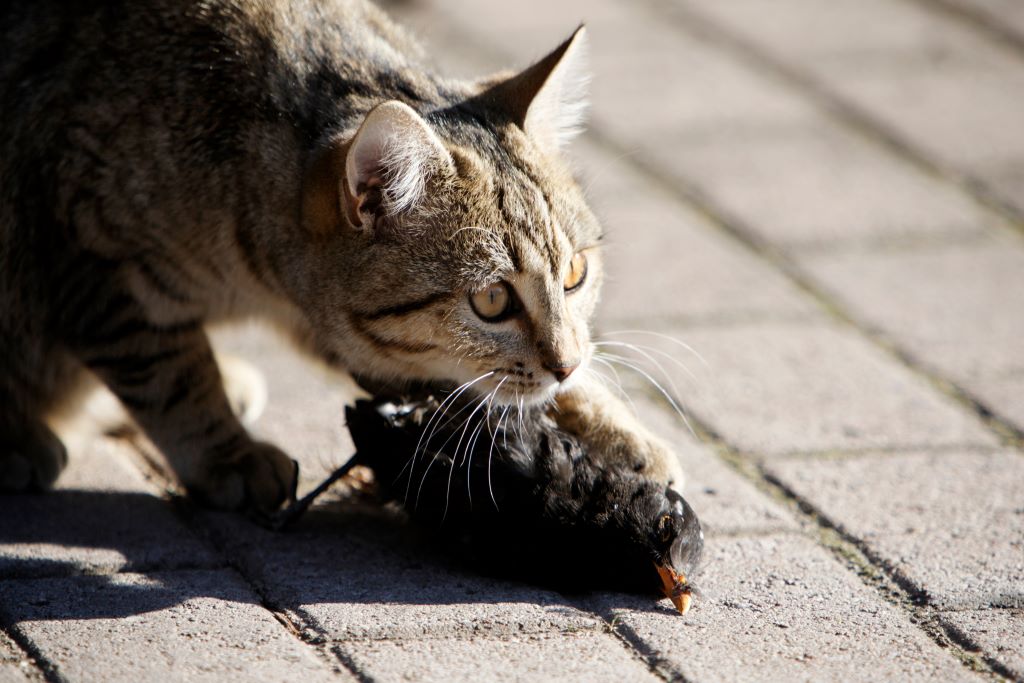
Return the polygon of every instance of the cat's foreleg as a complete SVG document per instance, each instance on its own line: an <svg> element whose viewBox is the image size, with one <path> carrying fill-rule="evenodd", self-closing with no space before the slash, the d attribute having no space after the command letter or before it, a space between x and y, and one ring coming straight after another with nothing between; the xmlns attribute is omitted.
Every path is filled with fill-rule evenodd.
<svg viewBox="0 0 1024 683"><path fill-rule="evenodd" d="M112 342L83 349L81 353L84 362L100 377L127 408L136 422L161 451L189 493L214 506L231 509L250 508L266 511L275 509L293 495L297 476L297 464L275 446L251 439L233 411L205 333L199 324L158 327L138 321L132 325L121 324L121 328L131 333Z"/></svg>
<svg viewBox="0 0 1024 683"><path fill-rule="evenodd" d="M608 466L628 468L678 488L682 488L684 476L678 457L668 445L644 426L625 403L600 383L582 377L577 383L557 394L553 416L560 427L580 438L588 453Z"/></svg>

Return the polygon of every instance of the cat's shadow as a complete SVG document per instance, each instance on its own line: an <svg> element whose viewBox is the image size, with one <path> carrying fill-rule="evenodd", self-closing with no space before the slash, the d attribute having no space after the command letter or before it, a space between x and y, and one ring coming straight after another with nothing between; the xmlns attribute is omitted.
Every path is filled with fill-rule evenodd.
<svg viewBox="0 0 1024 683"><path fill-rule="evenodd" d="M280 532L268 531L240 515L203 510L187 502L172 503L144 493L79 490L59 490L39 495L0 495L0 625L26 621L117 618L169 609L200 597L244 603L259 602L315 620L326 611L342 621L365 605L385 605L397 609L466 604L536 604L546 611L569 613L592 600L593 594L574 594L480 573L478 568L438 547L433 538L392 509L339 502L314 507L290 529ZM668 609L648 596L601 594L599 602L606 607L609 600L631 609L662 613Z"/></svg>

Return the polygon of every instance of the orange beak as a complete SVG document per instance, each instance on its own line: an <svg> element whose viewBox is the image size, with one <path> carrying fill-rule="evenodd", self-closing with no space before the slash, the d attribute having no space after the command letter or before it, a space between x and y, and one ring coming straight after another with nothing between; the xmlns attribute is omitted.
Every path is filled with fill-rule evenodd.
<svg viewBox="0 0 1024 683"><path fill-rule="evenodd" d="M690 608L692 597L691 590L685 576L676 572L672 568L656 564L656 568L661 579L663 592L677 609L681 615L685 615Z"/></svg>

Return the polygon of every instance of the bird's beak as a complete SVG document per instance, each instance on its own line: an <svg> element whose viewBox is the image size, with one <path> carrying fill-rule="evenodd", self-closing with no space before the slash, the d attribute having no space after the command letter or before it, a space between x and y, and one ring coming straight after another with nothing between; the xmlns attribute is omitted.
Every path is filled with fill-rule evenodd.
<svg viewBox="0 0 1024 683"><path fill-rule="evenodd" d="M685 615L690 608L692 597L691 589L684 574L678 573L670 566L654 563L662 583L663 594L670 599L681 615Z"/></svg>

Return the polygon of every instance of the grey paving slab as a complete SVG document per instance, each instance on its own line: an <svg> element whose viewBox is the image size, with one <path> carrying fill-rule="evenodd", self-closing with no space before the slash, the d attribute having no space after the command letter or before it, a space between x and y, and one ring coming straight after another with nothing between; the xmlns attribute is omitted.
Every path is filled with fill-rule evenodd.
<svg viewBox="0 0 1024 683"><path fill-rule="evenodd" d="M682 328L672 333L704 357L710 369L711 382L693 383L682 399L686 407L735 447L758 456L790 452L973 444L995 445L998 441L975 416L849 328L830 324L770 324L721 328ZM667 352L675 350L665 341L658 345ZM676 386L687 386L682 378Z"/></svg>
<svg viewBox="0 0 1024 683"><path fill-rule="evenodd" d="M233 516L212 513L208 518L225 548L249 576L259 582L274 603L329 639L393 639L434 637L506 636L526 633L565 632L597 628L600 621L572 607L563 596L535 587L488 578L459 566L435 549L423 533L407 526L394 516L322 508L313 510L296 528L285 534L269 533Z"/></svg>
<svg viewBox="0 0 1024 683"><path fill-rule="evenodd" d="M32 681L42 681L42 674L10 638L4 632L0 631L0 683L28 683Z"/></svg>
<svg viewBox="0 0 1024 683"><path fill-rule="evenodd" d="M829 121L769 129L754 126L747 129L692 136L682 128L662 139L637 140L648 159L700 188L712 201L766 241L789 248L857 243L895 243L916 239L959 239L980 234L999 220L978 207L955 186L935 178Z"/></svg>
<svg viewBox="0 0 1024 683"><path fill-rule="evenodd" d="M586 632L559 636L535 635L503 640L483 639L451 640L379 641L344 644L339 647L349 655L356 666L375 680L386 681L454 682L499 681L587 681L616 683L620 681L659 681L639 658L611 635L603 632Z"/></svg>
<svg viewBox="0 0 1024 683"><path fill-rule="evenodd" d="M1024 610L999 609L995 610L949 612L941 614L941 619L950 624L969 638L980 647L985 654L999 662L1017 677L1024 680Z"/></svg>
<svg viewBox="0 0 1024 683"><path fill-rule="evenodd" d="M55 490L42 494L0 495L0 578L49 576L69 574L215 566L221 561L176 518L170 504L158 497L133 465L127 445L108 439L99 439L83 452L71 454L68 467L59 479Z"/></svg>
<svg viewBox="0 0 1024 683"><path fill-rule="evenodd" d="M746 0L718 3L684 2L693 10L715 16L716 20L815 77L829 89L845 96L878 120L947 165L988 177L992 167L1021 158L1024 153L1024 138L1018 134L1020 121L1024 118L1024 60L1016 53L943 13L929 10L925 3L895 2L888 0L843 0L826 4L805 0L785 0L771 3ZM1020 204L1020 196L1007 195L1003 198Z"/></svg>
<svg viewBox="0 0 1024 683"><path fill-rule="evenodd" d="M914 626L904 612L883 601L878 593L864 585L829 553L805 537L789 534L769 537L720 539L707 545L704 570L697 578L701 594L685 618L672 611L665 600L654 609L638 600L635 606L623 607L594 601L593 607L614 620L622 634L690 682L820 680L865 681L892 680L979 680Z"/></svg>
<svg viewBox="0 0 1024 683"><path fill-rule="evenodd" d="M791 514L779 504L760 491L744 477L724 464L712 451L709 446L699 443L689 431L679 416L648 398L638 395L634 401L639 416L646 426L672 446L680 458L686 478L683 494L696 512L707 535L746 533L763 533L782 530L795 530L797 525Z"/></svg>
<svg viewBox="0 0 1024 683"><path fill-rule="evenodd" d="M817 282L859 320L882 333L935 372L988 399L989 408L1024 428L1024 340L1024 242L1013 237L974 245L889 252L859 252L830 255L811 255L800 260Z"/></svg>
<svg viewBox="0 0 1024 683"><path fill-rule="evenodd" d="M797 459L767 463L768 470L844 530L861 540L890 566L924 592L929 602L943 608L1024 607L1024 460L1024 455L1012 452L985 453L931 454L924 453L867 455L854 458L826 459Z"/></svg>
<svg viewBox="0 0 1024 683"><path fill-rule="evenodd" d="M603 252L607 271L598 321L604 331L642 325L664 326L672 321L729 321L756 318L795 318L819 316L817 306L780 273L717 230L701 215L642 177L623 160L591 143L577 145L576 155L587 192L607 234Z"/></svg>
<svg viewBox="0 0 1024 683"><path fill-rule="evenodd" d="M295 680L314 681L351 680L350 676L319 659L314 650L297 639L274 618L233 572L222 570L76 577L5 582L0 607L7 622L12 623L43 652L61 676L70 681L220 681L238 679L265 681Z"/></svg>
<svg viewBox="0 0 1024 683"><path fill-rule="evenodd" d="M526 64L551 50L582 21L587 25L590 41L590 59L595 77L591 84L593 121L600 126L636 128L637 114L643 112L643 131L655 139L666 131L728 128L752 120L766 123L795 122L817 117L812 105L788 93L736 63L709 53L697 38L683 40L663 19L640 9L637 5L606 0L577 0L555 3L528 2L516 4L488 3L485 8L471 0L433 1L429 9L446 25L457 28L469 41L508 56L505 68L515 63ZM445 44L438 44L436 50L447 51Z"/></svg>
<svg viewBox="0 0 1024 683"><path fill-rule="evenodd" d="M622 145L682 176L768 239L787 244L819 244L826 241L895 240L921 235L972 235L994 221L957 190L830 122L800 93L750 68L719 47L679 30L655 12L630 6L610 8L601 3L543 5L543 11L524 12L522 6L489 7L487 12L460 11L446 3L438 8L475 36L512 54L540 41L547 27L587 17L593 55L593 127ZM776 12L770 2L757 5L758 15ZM635 211L644 204L631 199L621 209ZM644 125L637 125L636 112L644 111ZM779 24L779 19L768 19L763 24ZM864 12L864 20L878 20ZM719 8L730 3L710 3ZM803 33L796 42L808 40Z"/></svg>
<svg viewBox="0 0 1024 683"><path fill-rule="evenodd" d="M983 19L987 23L1001 29L1017 35L1020 40L1024 41L1024 5L1014 0L946 0L946 5L963 10Z"/></svg>

